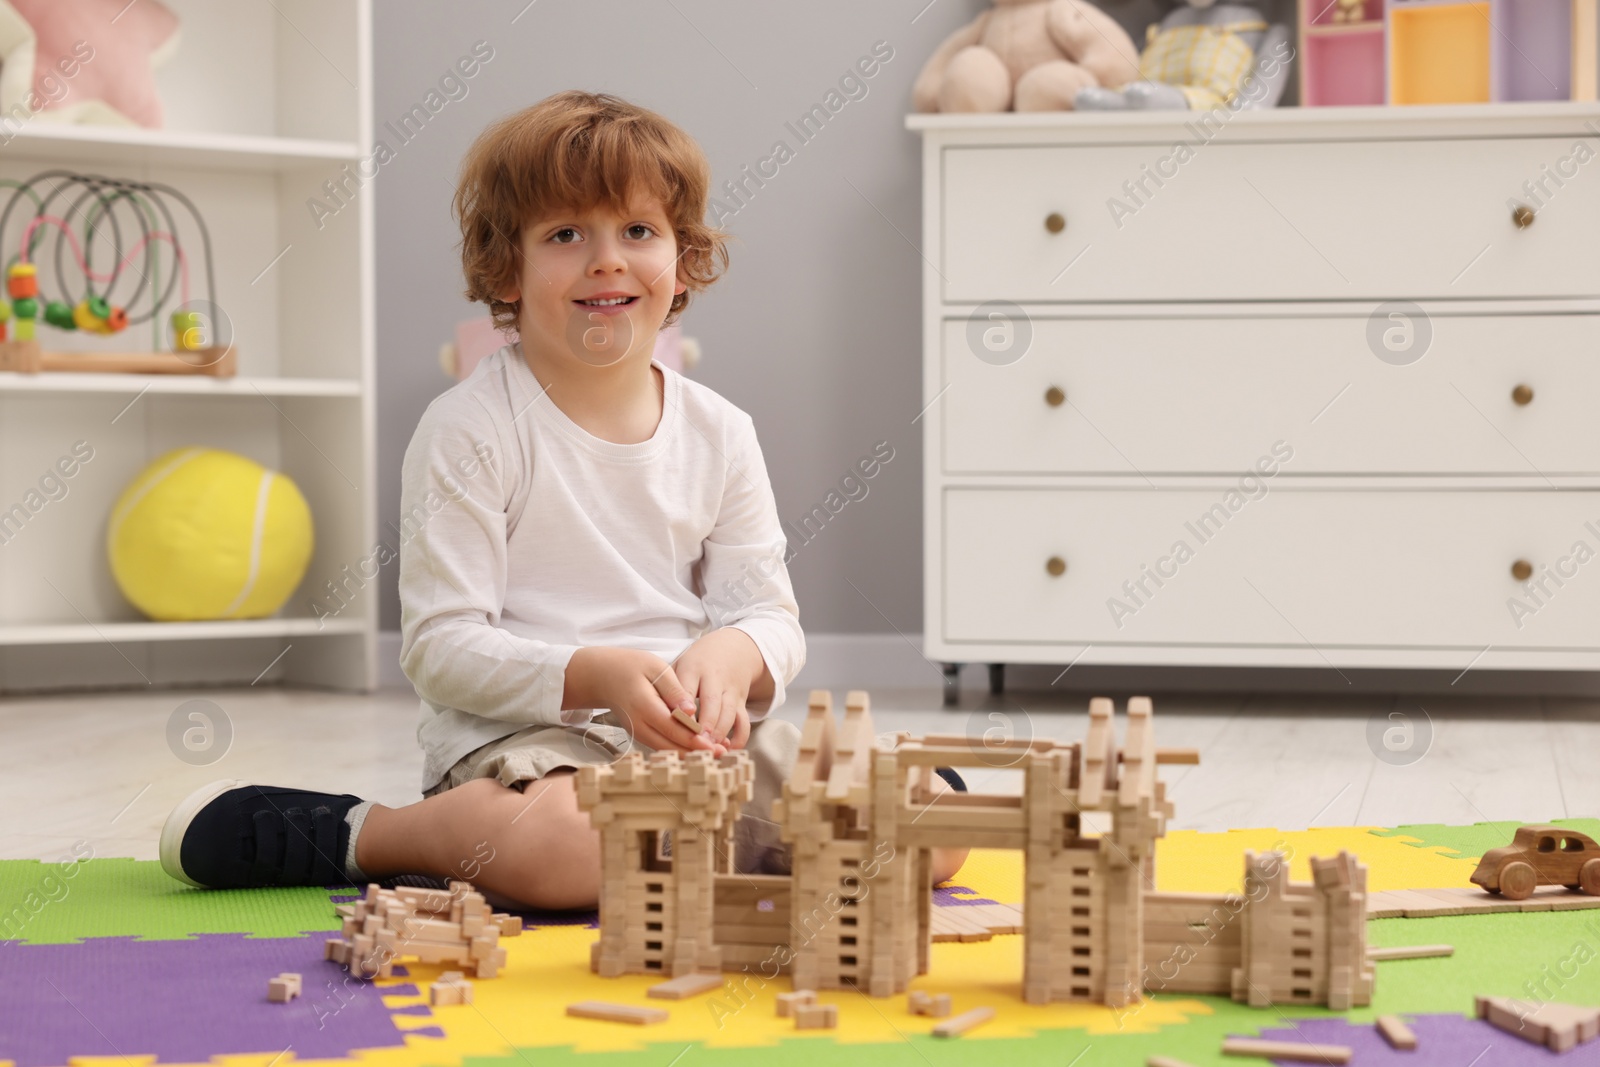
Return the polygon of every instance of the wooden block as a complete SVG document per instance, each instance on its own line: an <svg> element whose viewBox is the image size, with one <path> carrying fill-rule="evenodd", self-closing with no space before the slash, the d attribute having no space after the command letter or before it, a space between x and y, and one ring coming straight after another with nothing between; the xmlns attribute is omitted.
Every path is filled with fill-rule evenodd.
<svg viewBox="0 0 1600 1067"><path fill-rule="evenodd" d="M519 936L523 930L523 922L520 917L503 913L494 913L492 918L499 929L500 937L512 937Z"/></svg>
<svg viewBox="0 0 1600 1067"><path fill-rule="evenodd" d="M1401 946L1386 948L1368 947L1367 958L1374 961L1442 957L1453 955L1453 945L1424 945L1422 946Z"/></svg>
<svg viewBox="0 0 1600 1067"><path fill-rule="evenodd" d="M1378 1031L1391 1046L1397 1049L1409 1051L1417 1049L1417 1039L1414 1033L1397 1015L1386 1015L1377 1017L1375 1024Z"/></svg>
<svg viewBox="0 0 1600 1067"><path fill-rule="evenodd" d="M721 987L725 983L721 974L690 973L647 988L647 997L660 999L679 1000L699 995Z"/></svg>
<svg viewBox="0 0 1600 1067"><path fill-rule="evenodd" d="M815 1003L817 994L812 990L799 990L792 992L778 994L776 1000L776 1016L781 1017L792 1017L798 1007Z"/></svg>
<svg viewBox="0 0 1600 1067"><path fill-rule="evenodd" d="M695 717L680 707L674 707L671 712L673 718L696 734L700 733L702 728Z"/></svg>
<svg viewBox="0 0 1600 1067"><path fill-rule="evenodd" d="M958 1036L993 1019L996 1011L991 1007L979 1007L948 1019L934 1026L931 1031L933 1036L942 1037Z"/></svg>
<svg viewBox="0 0 1600 1067"><path fill-rule="evenodd" d="M302 992L302 976L298 973L284 972L269 980L268 987L268 1000L273 1003L286 1003L295 998L300 996Z"/></svg>
<svg viewBox="0 0 1600 1067"><path fill-rule="evenodd" d="M936 1018L946 1018L952 1013L952 1000L950 994L929 994L925 992L916 991L909 994L908 1007L912 1014Z"/></svg>
<svg viewBox="0 0 1600 1067"><path fill-rule="evenodd" d="M795 1029L833 1029L837 1027L837 1005L808 1003L796 1006L794 1013Z"/></svg>
<svg viewBox="0 0 1600 1067"><path fill-rule="evenodd" d="M429 985L429 1000L430 1006L464 1005L473 1003L473 990L471 985L463 976L461 972L448 972L438 980Z"/></svg>
<svg viewBox="0 0 1600 1067"><path fill-rule="evenodd" d="M1503 997L1479 996L1475 998L1476 1015L1502 1030L1536 1044L1543 1045L1557 1053L1563 1053L1600 1035L1600 1009L1553 1002L1536 1004Z"/></svg>
<svg viewBox="0 0 1600 1067"><path fill-rule="evenodd" d="M1198 765L1200 761L1200 755L1198 749L1192 748L1155 748L1155 762L1159 765Z"/></svg>
<svg viewBox="0 0 1600 1067"><path fill-rule="evenodd" d="M1300 1062L1340 1065L1349 1063L1353 1052L1348 1046L1340 1046L1244 1038L1226 1038L1222 1046L1222 1052L1227 1055L1246 1056Z"/></svg>
<svg viewBox="0 0 1600 1067"><path fill-rule="evenodd" d="M638 1025L656 1024L666 1021L670 1014L664 1009L626 1005L594 1000L568 1004L566 1012L569 1016Z"/></svg>
<svg viewBox="0 0 1600 1067"><path fill-rule="evenodd" d="M1151 1055L1146 1062L1146 1067L1191 1067L1186 1062L1177 1060L1169 1057L1158 1055Z"/></svg>

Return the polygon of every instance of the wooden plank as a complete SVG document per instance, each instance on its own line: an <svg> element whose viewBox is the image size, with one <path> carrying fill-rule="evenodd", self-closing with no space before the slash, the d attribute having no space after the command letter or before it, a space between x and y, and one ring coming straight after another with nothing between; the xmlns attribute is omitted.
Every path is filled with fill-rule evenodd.
<svg viewBox="0 0 1600 1067"><path fill-rule="evenodd" d="M1398 1016L1392 1015L1378 1016L1374 1023L1381 1036L1393 1047L1399 1050L1409 1051L1417 1049L1417 1039L1414 1032Z"/></svg>
<svg viewBox="0 0 1600 1067"><path fill-rule="evenodd" d="M1113 744L1112 724L1113 704L1109 698L1095 697L1090 700L1090 726L1079 753L1079 781L1078 802L1081 807L1094 807L1099 805L1104 787L1106 770Z"/></svg>
<svg viewBox="0 0 1600 1067"><path fill-rule="evenodd" d="M1305 1043L1244 1038L1228 1038L1223 1041L1222 1052L1227 1055L1246 1056L1323 1064L1343 1065L1349 1062L1353 1051L1346 1046L1320 1045Z"/></svg>
<svg viewBox="0 0 1600 1067"><path fill-rule="evenodd" d="M1420 946L1402 946L1386 948L1368 947L1367 958L1374 961L1442 957L1452 956L1454 949L1449 945L1422 945Z"/></svg>
<svg viewBox="0 0 1600 1067"><path fill-rule="evenodd" d="M670 1014L664 1009L619 1004L595 1000L588 1000L567 1005L566 1014L575 1017L639 1025L647 1025L665 1022Z"/></svg>
<svg viewBox="0 0 1600 1067"><path fill-rule="evenodd" d="M958 1036L993 1019L996 1011L991 1007L979 1007L945 1020L932 1028L931 1035L938 1037L947 1037Z"/></svg>
<svg viewBox="0 0 1600 1067"><path fill-rule="evenodd" d="M721 974L691 973L649 987L645 993L649 998L678 1000L700 995L723 986L724 981Z"/></svg>

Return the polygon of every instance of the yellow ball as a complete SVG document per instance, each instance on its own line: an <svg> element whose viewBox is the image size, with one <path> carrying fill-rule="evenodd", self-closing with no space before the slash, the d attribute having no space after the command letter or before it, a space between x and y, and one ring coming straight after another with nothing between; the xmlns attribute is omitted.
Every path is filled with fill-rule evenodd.
<svg viewBox="0 0 1600 1067"><path fill-rule="evenodd" d="M314 543L312 518L306 500L291 479L242 456L225 451L195 447L175 450L158 458L127 486L114 506L108 525L107 546L113 575L126 598L152 619L167 621L267 617L277 612L299 584L309 563Z"/></svg>

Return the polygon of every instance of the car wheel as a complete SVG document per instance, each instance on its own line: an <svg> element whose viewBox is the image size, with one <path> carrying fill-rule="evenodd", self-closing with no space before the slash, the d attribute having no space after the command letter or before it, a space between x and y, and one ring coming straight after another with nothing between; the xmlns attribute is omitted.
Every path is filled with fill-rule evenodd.
<svg viewBox="0 0 1600 1067"><path fill-rule="evenodd" d="M1600 858L1595 858L1587 861L1580 870L1580 881L1579 888L1588 895L1600 896Z"/></svg>
<svg viewBox="0 0 1600 1067"><path fill-rule="evenodd" d="M1499 883L1504 896L1512 900L1526 900L1532 893L1537 884L1537 877L1532 867L1525 862L1515 861L1503 866L1499 873Z"/></svg>

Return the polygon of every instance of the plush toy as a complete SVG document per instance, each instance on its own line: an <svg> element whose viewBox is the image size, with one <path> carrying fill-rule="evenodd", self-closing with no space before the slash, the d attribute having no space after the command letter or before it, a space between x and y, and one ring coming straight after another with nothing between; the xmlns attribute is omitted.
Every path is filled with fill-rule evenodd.
<svg viewBox="0 0 1600 1067"><path fill-rule="evenodd" d="M163 113L152 70L173 55L180 37L177 15L155 0L0 0L0 112L13 123L26 117L56 122L162 127Z"/></svg>
<svg viewBox="0 0 1600 1067"><path fill-rule="evenodd" d="M1099 86L1119 87L1139 76L1137 49L1129 36L1109 15L1083 0L995 0L995 6L946 40L923 67L913 87L913 106L920 112L966 112L1041 111L1073 109L1075 96L1083 88Z"/></svg>
<svg viewBox="0 0 1600 1067"><path fill-rule="evenodd" d="M307 503L294 481L243 456L220 450L195 447L162 454L128 485L115 504L108 523L107 545L113 577L128 600L151 619L166 621L271 617L285 602L303 579L314 548L313 522Z"/></svg>
<svg viewBox="0 0 1600 1067"><path fill-rule="evenodd" d="M1288 47L1289 29L1281 23L1269 27L1257 9L1242 3L1217 3L1213 0L1189 0L1157 25L1149 26L1146 47L1140 61L1140 79L1118 89L1092 86L1079 90L1074 101L1079 110L1145 109L1150 110L1209 110L1228 105L1237 97L1242 97L1237 110L1274 107L1285 89L1292 50ZM1246 91L1246 84L1253 77L1255 83Z"/></svg>

